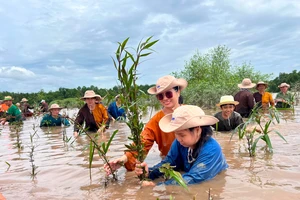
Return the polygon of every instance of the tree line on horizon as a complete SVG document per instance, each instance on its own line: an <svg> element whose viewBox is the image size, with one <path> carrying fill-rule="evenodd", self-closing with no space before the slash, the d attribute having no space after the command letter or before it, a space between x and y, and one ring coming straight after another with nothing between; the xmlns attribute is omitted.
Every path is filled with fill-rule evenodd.
<svg viewBox="0 0 300 200"><path fill-rule="evenodd" d="M215 105L223 95L233 95L240 89L236 86L245 78L250 78L255 84L259 81L263 81L269 84L267 91L275 93L280 91L278 85L285 82L291 85L290 91L291 90L299 91L300 85L300 71L295 70L290 73L280 73L279 76L270 81L272 74L263 74L254 70L254 67L249 63L243 63L240 65L233 65L230 61L230 49L225 46L219 45L205 54L201 54L197 51L186 63L183 70L171 73L176 77L185 78L188 82L188 87L183 91L184 103L189 104L199 105L202 107L211 108L215 107ZM76 107L80 106L84 102L79 99L83 97L86 90L93 90L98 94L105 97L103 101L105 105L109 104L119 92L118 86L108 89L99 88L96 86L92 85L88 87L84 86L71 89L62 87L55 91L45 92L42 88L39 92L33 93L17 93L6 91L0 93L0 99L2 99L6 96L11 95L14 99L14 103L20 102L22 98L27 98L30 104L38 104L42 99L51 104L51 102L66 104L75 100L77 101ZM145 84L138 86L142 92L147 93L148 88L154 85ZM61 102L65 99L70 99L66 102Z"/></svg>

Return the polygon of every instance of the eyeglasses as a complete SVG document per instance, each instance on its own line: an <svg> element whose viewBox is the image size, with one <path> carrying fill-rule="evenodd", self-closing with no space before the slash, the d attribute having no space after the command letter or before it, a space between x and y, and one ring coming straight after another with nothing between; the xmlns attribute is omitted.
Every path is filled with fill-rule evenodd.
<svg viewBox="0 0 300 200"><path fill-rule="evenodd" d="M158 100L163 100L164 98L164 96L169 99L173 97L173 92L171 91L166 91L168 92L157 94L156 96Z"/></svg>

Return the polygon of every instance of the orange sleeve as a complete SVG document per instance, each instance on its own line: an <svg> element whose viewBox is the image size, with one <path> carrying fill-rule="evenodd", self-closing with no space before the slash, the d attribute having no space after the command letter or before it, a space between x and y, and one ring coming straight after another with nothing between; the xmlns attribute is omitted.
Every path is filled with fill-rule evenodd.
<svg viewBox="0 0 300 200"><path fill-rule="evenodd" d="M273 105L274 107L275 103L273 99L272 94L268 92L265 92L263 96L262 95L262 100L263 106L264 104L267 108L269 106L269 102L272 107Z"/></svg>
<svg viewBox="0 0 300 200"><path fill-rule="evenodd" d="M108 114L106 108L105 109L104 105L100 104L98 104L101 110L103 121L105 124L107 122L108 118Z"/></svg>
<svg viewBox="0 0 300 200"><path fill-rule="evenodd" d="M160 120L164 115L163 111L159 111L156 115L154 115L146 125L142 133L142 138L144 145L144 149L147 155L149 151L152 147L155 141L158 145L158 147L160 151L163 156L167 155L168 152L172 143L175 138L175 134L173 133L166 133L161 131L158 124ZM135 156L137 152L128 152L124 153L126 154L128 160L125 164L126 169L131 171L134 170L136 162Z"/></svg>

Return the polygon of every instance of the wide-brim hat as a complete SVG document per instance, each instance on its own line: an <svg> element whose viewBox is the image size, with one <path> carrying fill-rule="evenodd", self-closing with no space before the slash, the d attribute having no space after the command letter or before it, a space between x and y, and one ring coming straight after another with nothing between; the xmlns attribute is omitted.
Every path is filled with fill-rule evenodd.
<svg viewBox="0 0 300 200"><path fill-rule="evenodd" d="M162 131L167 133L171 132L178 131L194 127L203 126L213 125L217 123L219 120L213 116L205 115L204 111L199 107L198 106L188 105L183 105L175 109L173 113L165 115L159 122L159 126Z"/></svg>
<svg viewBox="0 0 300 200"><path fill-rule="evenodd" d="M149 94L154 94L154 95L165 92L166 91L172 89L172 88L177 86L179 87L181 91L186 88L188 83L187 82L185 79L180 78L178 79L173 76L169 75L165 76L164 76L158 79L155 86L152 87L147 90Z"/></svg>
<svg viewBox="0 0 300 200"><path fill-rule="evenodd" d="M226 96L222 96L220 99L220 102L217 104L215 105L219 107L223 105L230 104L237 105L240 103L237 101L235 101L233 96L231 95L224 95Z"/></svg>
<svg viewBox="0 0 300 200"><path fill-rule="evenodd" d="M22 98L21 102L27 102L29 101L25 98Z"/></svg>
<svg viewBox="0 0 300 200"><path fill-rule="evenodd" d="M290 88L290 85L286 83L282 83L277 87L279 88L283 87L287 87Z"/></svg>
<svg viewBox="0 0 300 200"><path fill-rule="evenodd" d="M57 104L52 104L48 110L55 109L64 109L61 107Z"/></svg>
<svg viewBox="0 0 300 200"><path fill-rule="evenodd" d="M268 86L268 84L262 81L259 81L256 85L256 89L258 89L258 86L261 85L265 85L265 88L269 87Z"/></svg>
<svg viewBox="0 0 300 200"><path fill-rule="evenodd" d="M10 101L15 100L10 96L5 96L3 100L4 101Z"/></svg>
<svg viewBox="0 0 300 200"><path fill-rule="evenodd" d="M92 90L87 90L84 95L85 96L80 98L82 99L91 98L97 98L101 97L101 96L97 94Z"/></svg>
<svg viewBox="0 0 300 200"><path fill-rule="evenodd" d="M96 97L96 100L101 101L103 100L103 96L102 98L101 95L96 95L95 99Z"/></svg>
<svg viewBox="0 0 300 200"><path fill-rule="evenodd" d="M253 83L252 82L249 78L244 78L241 84L238 84L238 87L241 88L247 88L245 89L250 88L252 88L257 84Z"/></svg>

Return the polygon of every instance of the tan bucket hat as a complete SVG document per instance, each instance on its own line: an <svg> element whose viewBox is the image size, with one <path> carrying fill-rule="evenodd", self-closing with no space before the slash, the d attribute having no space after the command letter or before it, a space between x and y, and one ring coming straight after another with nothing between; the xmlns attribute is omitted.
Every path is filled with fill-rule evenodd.
<svg viewBox="0 0 300 200"><path fill-rule="evenodd" d="M188 105L183 105L174 110L174 112L170 114L164 116L159 122L159 126L161 130L167 133L186 129L199 126L204 126L216 124L219 120L213 116L205 115L204 111L199 107L198 106Z"/></svg>
<svg viewBox="0 0 300 200"><path fill-rule="evenodd" d="M174 87L179 86L181 91L186 88L188 83L187 82L185 79L180 78L178 79L173 76L169 75L167 75L158 79L156 83L156 86L154 86L148 89L148 93L156 95L157 94L162 93L173 88Z"/></svg>
<svg viewBox="0 0 300 200"><path fill-rule="evenodd" d="M97 94L92 90L87 90L84 95L85 96L80 98L82 99L91 98L99 98L100 97L101 99L101 96Z"/></svg>
<svg viewBox="0 0 300 200"><path fill-rule="evenodd" d="M61 107L57 104L52 104L49 109L49 110L54 109L64 109Z"/></svg>
<svg viewBox="0 0 300 200"><path fill-rule="evenodd" d="M290 85L286 83L282 83L277 87L279 88L283 87L287 87L290 88Z"/></svg>
<svg viewBox="0 0 300 200"><path fill-rule="evenodd" d="M256 89L258 89L258 86L261 85L265 85L265 88L269 87L268 86L268 84L262 81L259 81L256 85Z"/></svg>
<svg viewBox="0 0 300 200"><path fill-rule="evenodd" d="M231 95L226 95L224 96L223 96L220 98L220 102L217 104L215 105L219 107L223 105L229 104L238 105L239 103L238 101L234 101L234 97Z"/></svg>
<svg viewBox="0 0 300 200"><path fill-rule="evenodd" d="M27 102L29 101L25 98L22 98L21 102L24 103L22 102Z"/></svg>
<svg viewBox="0 0 300 200"><path fill-rule="evenodd" d="M5 96L3 101L10 101L15 100L10 96Z"/></svg>
<svg viewBox="0 0 300 200"><path fill-rule="evenodd" d="M252 88L257 84L253 83L252 82L249 78L248 78L244 78L241 84L238 84L238 87L241 88Z"/></svg>

